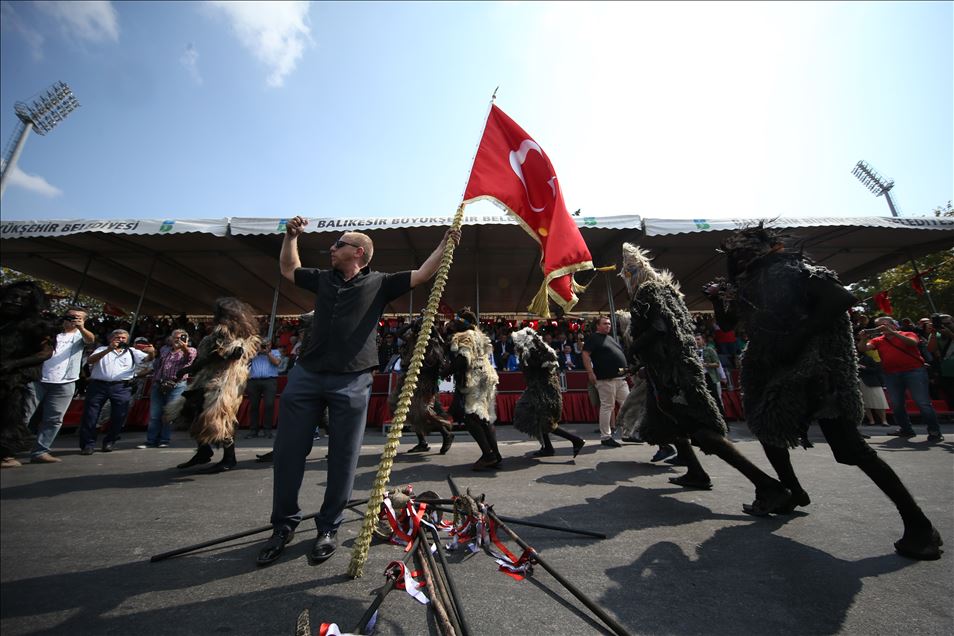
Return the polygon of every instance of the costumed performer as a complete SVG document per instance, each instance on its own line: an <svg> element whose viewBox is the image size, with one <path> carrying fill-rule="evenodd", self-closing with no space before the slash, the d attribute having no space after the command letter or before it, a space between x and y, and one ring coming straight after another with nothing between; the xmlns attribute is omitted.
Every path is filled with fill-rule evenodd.
<svg viewBox="0 0 954 636"><path fill-rule="evenodd" d="M430 450L426 437L428 433L439 432L442 438L442 443L439 453L444 456L453 444L452 422L442 407L438 398L438 388L440 380L449 370L444 341L437 329L434 325L427 343L415 390L412 397L407 419L412 426L419 443L407 452L412 453L426 452ZM405 326L397 335L402 341L400 352L401 370L399 379L389 397L389 407L393 415L397 405L421 326L421 319L419 318Z"/></svg>
<svg viewBox="0 0 954 636"><path fill-rule="evenodd" d="M574 459L586 443L582 439L559 427L562 416L563 406L558 377L559 365L557 354L531 326L512 333L516 354L519 358L527 387L515 404L513 424L516 429L540 441L542 448L532 454L537 457L547 457L556 454L548 434L552 433L572 442Z"/></svg>
<svg viewBox="0 0 954 636"><path fill-rule="evenodd" d="M242 401L251 359L257 355L262 339L257 335L258 327L253 308L232 296L217 299L213 317L214 329L198 344L196 357L192 364L177 371L178 378L189 374L190 384L182 395L168 404L164 414L165 420L187 426L198 445L195 455L188 461L176 467L182 469L210 462L213 455L212 444L221 444L223 448L223 459L205 472L216 473L232 470L236 464L234 433L237 425L237 413Z"/></svg>
<svg viewBox="0 0 954 636"><path fill-rule="evenodd" d="M727 438L727 427L705 383L703 366L696 352L694 325L677 282L669 271L654 269L646 251L627 243L623 247L623 265L621 273L631 297L630 309L633 352L646 366L650 394L647 400L647 413L640 430L640 438L651 444L674 444L688 469L685 475L670 479L671 483L688 488L711 489L711 481L691 447L694 442L704 453L718 456L749 479L756 487L755 507L772 513L790 506L791 494L785 487L745 458Z"/></svg>
<svg viewBox="0 0 954 636"><path fill-rule="evenodd" d="M472 466L473 470L482 470L499 467L502 460L497 443L494 423L496 419L496 387L499 381L497 373L491 364L492 342L478 327L477 317L470 308L465 307L458 312L448 326L448 330L452 335L449 344L452 369L455 382L455 391L450 413L455 420L462 423L480 447L482 455Z"/></svg>
<svg viewBox="0 0 954 636"><path fill-rule="evenodd" d="M19 281L0 287L0 456L2 469L22 466L14 455L27 447L30 435L25 423L26 407L32 383L40 380L43 362L52 357L56 335L59 330L53 322L44 318L42 312L48 308L48 302L45 292L34 281Z"/></svg>
<svg viewBox="0 0 954 636"><path fill-rule="evenodd" d="M737 231L721 245L726 256L728 279L705 286L705 291L712 300L719 325L729 330L739 321L744 322L750 339L741 364L741 381L747 424L762 444L765 454L798 505L805 506L811 502L794 473L788 449L799 445L813 419L817 420L837 463L857 466L895 503L904 524L903 537L893 545L898 553L909 558L931 560L940 558L941 537L897 475L864 440L856 427L865 414L858 379L856 354L848 311L857 301L832 270L816 265L804 255L785 251L784 238L778 231L765 228L763 224ZM762 514L772 511L759 508L748 512Z"/></svg>

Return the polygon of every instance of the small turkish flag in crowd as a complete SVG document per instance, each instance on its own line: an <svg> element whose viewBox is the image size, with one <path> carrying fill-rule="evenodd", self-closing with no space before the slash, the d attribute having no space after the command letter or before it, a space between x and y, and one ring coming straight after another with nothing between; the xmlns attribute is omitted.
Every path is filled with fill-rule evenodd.
<svg viewBox="0 0 954 636"><path fill-rule="evenodd" d="M529 308L531 312L546 317L550 317L548 296L568 312L579 301L575 293L584 290L573 279L573 272L593 269L592 258L578 227L568 213L554 169L543 149L521 128L500 109L492 105L464 196L464 204L483 199L490 200L517 218L521 225L540 245L544 281Z"/></svg>
<svg viewBox="0 0 954 636"><path fill-rule="evenodd" d="M893 314L893 309L887 291L882 291L874 295L873 299L879 310L888 315Z"/></svg>
<svg viewBox="0 0 954 636"><path fill-rule="evenodd" d="M920 275L916 275L910 279L910 283L914 291L919 295L925 295L925 288L922 279Z"/></svg>

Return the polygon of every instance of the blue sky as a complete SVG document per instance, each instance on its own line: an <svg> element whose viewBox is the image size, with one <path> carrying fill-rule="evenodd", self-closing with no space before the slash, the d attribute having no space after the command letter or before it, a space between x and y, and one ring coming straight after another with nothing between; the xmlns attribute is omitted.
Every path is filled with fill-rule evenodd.
<svg viewBox="0 0 954 636"><path fill-rule="evenodd" d="M951 2L698 3L423 3L3 2L0 38L0 136L5 145L15 128L14 102L29 98L59 79L71 85L82 106L47 137L31 135L1 205L4 220L91 218L188 218L450 214L459 203L491 93L499 85L497 104L540 142L556 168L569 209L594 214L630 213L665 218L888 215L888 208L850 174L860 158L897 183L893 192L902 215L922 215L954 198L954 14Z"/></svg>

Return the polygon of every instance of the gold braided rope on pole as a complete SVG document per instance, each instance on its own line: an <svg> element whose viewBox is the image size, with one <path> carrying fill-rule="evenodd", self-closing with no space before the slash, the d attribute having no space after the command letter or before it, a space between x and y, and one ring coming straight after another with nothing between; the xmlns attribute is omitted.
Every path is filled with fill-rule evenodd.
<svg viewBox="0 0 954 636"><path fill-rule="evenodd" d="M418 335L393 417L387 441L384 447L376 476L372 488L361 531L355 543L347 573L354 578L362 576L374 530L377 525L379 512L389 480L390 474L410 405L411 399L416 389L419 374L439 303L443 293L456 246L454 240L448 240L424 311L422 324ZM452 223L452 229L459 230L462 223L464 207L463 203L457 210Z"/></svg>

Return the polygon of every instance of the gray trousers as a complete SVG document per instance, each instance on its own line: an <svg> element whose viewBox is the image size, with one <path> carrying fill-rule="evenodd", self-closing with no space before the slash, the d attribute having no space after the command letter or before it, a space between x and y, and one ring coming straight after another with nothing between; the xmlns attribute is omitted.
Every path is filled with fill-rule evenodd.
<svg viewBox="0 0 954 636"><path fill-rule="evenodd" d="M297 497L303 480L306 458L312 450L314 435L321 413L328 407L328 433L329 447L326 485L323 502L315 522L319 532L337 530L343 519L343 511L351 495L365 427L372 380L371 372L343 373L314 373L297 364L288 375L288 382L280 398L279 420L273 458L273 506L270 522L276 530L282 528L295 529L303 516Z"/></svg>
<svg viewBox="0 0 954 636"><path fill-rule="evenodd" d="M25 422L29 422L38 408L42 407L41 421L38 426L36 442L31 452L31 457L36 457L49 452L52 445L63 423L63 418L71 403L75 392L75 382L59 384L45 383L36 381L31 383L25 406Z"/></svg>

